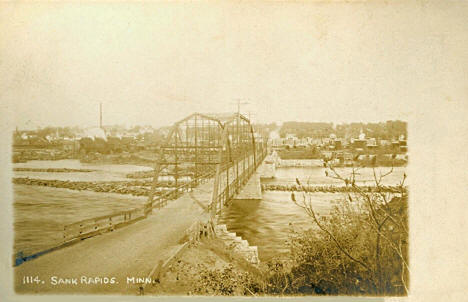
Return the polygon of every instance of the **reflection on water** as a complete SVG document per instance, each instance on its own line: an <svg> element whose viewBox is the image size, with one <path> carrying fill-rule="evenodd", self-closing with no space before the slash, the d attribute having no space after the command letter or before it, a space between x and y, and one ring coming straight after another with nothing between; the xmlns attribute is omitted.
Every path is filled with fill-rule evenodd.
<svg viewBox="0 0 468 302"><path fill-rule="evenodd" d="M88 218L109 214L115 211L121 211L137 207L141 205L146 201L146 197L136 197L125 195L110 193L100 193L85 191L73 191L71 190L28 185L13 185L14 193L14 229L15 233L14 244L14 252L22 251L26 254L39 251L54 245L62 240L62 233L64 225Z"/></svg>

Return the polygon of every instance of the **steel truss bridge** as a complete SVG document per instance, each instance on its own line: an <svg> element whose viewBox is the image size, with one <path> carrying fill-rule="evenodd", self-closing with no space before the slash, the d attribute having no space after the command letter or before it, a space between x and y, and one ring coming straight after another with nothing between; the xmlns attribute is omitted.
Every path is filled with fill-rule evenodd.
<svg viewBox="0 0 468 302"><path fill-rule="evenodd" d="M240 113L228 114L207 114L195 113L177 122L172 126L164 143L160 148L159 157L154 169L153 181L145 211L146 216L153 208L165 205L169 199L175 199L183 192L189 191L202 182L214 177L213 187L209 209L212 215L217 214L222 208L244 185L266 156L266 142L256 136L249 119ZM160 178L165 176L172 179L174 183L172 190L163 194L158 194Z"/></svg>
<svg viewBox="0 0 468 302"><path fill-rule="evenodd" d="M229 114L221 115L195 113L176 123L171 127L166 140L159 150L159 157L155 165L153 181L147 202L141 207L74 222L63 227L63 240L45 250L29 255L18 254L14 257L15 273L15 291L23 293L39 292L44 293L70 292L75 293L90 293L101 292L104 288L110 292L127 292L140 285L129 286L125 282L126 276L152 276L156 270L155 263L162 263L171 257L174 251L188 245L179 243L188 235L197 237L207 224L215 221L216 216L251 177L266 155L266 145L261 139L257 139L249 119L240 114ZM78 278L82 276L115 276L121 284L110 288L99 286L57 287L47 283L28 286L22 283L23 276L34 276L39 273L44 280L48 280L53 276L63 276ZM164 207L172 199L171 206ZM168 185L167 177L172 184ZM98 236L106 232L106 236ZM112 231L123 228L116 232Z"/></svg>
<svg viewBox="0 0 468 302"><path fill-rule="evenodd" d="M146 204L140 207L74 222L63 227L63 241L58 242L47 249L26 256L20 253L14 257L15 266L84 239L93 237L132 224L143 219L154 220L150 223L157 224L160 217L160 213L170 200L179 199L178 210L183 211L185 206L195 201L212 220L222 209L240 190L247 182L265 157L267 152L266 142L256 136L249 119L240 114L205 114L195 113L175 123L170 129L166 139L159 149L159 155L155 165L153 179ZM181 214L174 218L186 221L174 221L172 227L185 223L196 218ZM198 186L203 183L203 189ZM153 213L155 207L159 210ZM167 178L163 182L160 178ZM149 225L147 232L151 229Z"/></svg>

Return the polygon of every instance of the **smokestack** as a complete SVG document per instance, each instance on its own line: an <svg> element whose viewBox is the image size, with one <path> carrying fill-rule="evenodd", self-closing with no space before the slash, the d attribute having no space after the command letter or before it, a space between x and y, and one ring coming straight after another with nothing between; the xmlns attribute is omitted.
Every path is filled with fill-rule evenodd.
<svg viewBox="0 0 468 302"><path fill-rule="evenodd" d="M99 123L101 130L102 128L102 103L100 103L100 125Z"/></svg>

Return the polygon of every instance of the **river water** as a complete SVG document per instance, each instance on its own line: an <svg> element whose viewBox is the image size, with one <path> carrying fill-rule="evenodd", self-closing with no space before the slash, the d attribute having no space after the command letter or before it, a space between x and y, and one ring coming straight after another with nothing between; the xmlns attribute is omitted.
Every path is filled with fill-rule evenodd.
<svg viewBox="0 0 468 302"><path fill-rule="evenodd" d="M64 225L80 220L141 206L147 198L109 193L100 193L27 185L14 185L14 252L23 251L26 255L50 247L62 240L62 231ZM241 236L251 244L258 246L260 259L264 261L289 252L285 243L290 233L291 227L298 229L306 229L314 226L311 218L290 200L291 192L265 191L262 200L257 202L245 201L237 201L224 210L219 222L227 224L229 230ZM34 177L44 179L100 181L117 180L125 180L125 174L150 169L146 167L127 165L108 165L82 164L75 160L64 160L60 161L32 161L25 163L14 164L14 167L31 168L55 168L92 169L97 171L89 172L55 173L33 172L15 172L14 177ZM271 183L295 183L296 176L304 182L318 185L337 184L336 180L326 177L324 167L283 167L276 170L276 178L264 182ZM345 195L339 193L311 193L314 209L322 215L328 214L335 202ZM402 178L405 168L399 167L383 181L388 185L396 185ZM372 169L362 169L358 178L364 183L369 183L373 177ZM350 168L341 168L340 173L349 174ZM386 172L389 168L378 168L377 171Z"/></svg>
<svg viewBox="0 0 468 302"><path fill-rule="evenodd" d="M322 167L282 167L275 170L277 171L274 179L270 180L264 180L263 183L282 184L288 183L291 184L296 182L294 178L298 177L304 184L308 183L317 185L327 185L331 184L336 185L341 185L343 181L326 176L325 171L329 171L329 175L332 176L332 172L327 169ZM372 168L362 168L356 171L356 182L360 185L374 185L374 174ZM394 167L392 173L382 179L382 183L386 185L396 185L401 181L405 172L405 167ZM351 175L352 169L348 167L344 168L336 168L336 170L342 177L350 177ZM390 171L391 167L379 167L375 168L377 179L380 173L384 174Z"/></svg>
<svg viewBox="0 0 468 302"><path fill-rule="evenodd" d="M224 211L220 219L220 223L226 224L229 231L235 233L248 241L251 246L258 246L259 256L262 261L268 260L276 256L280 256L289 252L286 243L293 227L296 230L304 230L313 227L313 221L305 212L291 201L291 192L271 191L267 191L263 193L263 199L259 201L236 200ZM328 215L333 206L334 202L344 197L344 194L332 193L322 193L312 193L309 195L312 200L314 209L318 214L323 216Z"/></svg>
<svg viewBox="0 0 468 302"><path fill-rule="evenodd" d="M245 200L236 201L223 212L220 222L226 224L229 231L234 232L248 241L250 245L258 246L259 256L262 261L266 261L276 257L281 257L288 253L286 242L291 233L291 227L297 230L315 227L311 218L300 208L291 201L291 192L271 191L265 191L262 196L263 200L254 202ZM283 184L296 184L296 177L304 183L308 182L312 185L341 185L340 181L326 176L324 167L281 167L276 170L276 178L269 180L262 180L262 183ZM315 211L321 215L328 215L336 203L346 196L342 193L317 193L309 193ZM392 173L383 179L382 183L386 185L397 185L402 179L405 172L405 167L396 167ZM357 183L364 185L373 185L373 171L370 167L359 170L357 177ZM339 168L338 173L345 177L349 176L352 168ZM377 175L387 173L390 168L379 166L376 170Z"/></svg>
<svg viewBox="0 0 468 302"><path fill-rule="evenodd" d="M128 180L126 174L142 171L147 171L152 169L149 167L133 165L109 164L93 164L81 163L79 160L69 159L55 161L49 160L35 160L24 163L14 163L12 168L39 168L43 169L50 168L58 168L81 169L96 170L91 172L69 172L65 173L59 172L46 172L48 173L29 171L14 171L13 176L16 177L25 177L51 180L74 181L121 181Z"/></svg>
<svg viewBox="0 0 468 302"><path fill-rule="evenodd" d="M15 232L14 241L14 252L23 251L25 255L42 250L55 245L62 241L63 232L63 226L80 220L108 214L113 212L125 210L142 206L147 199L144 197L138 197L113 193L99 193L87 191L75 191L67 189L53 188L29 185L14 185L14 228Z"/></svg>
<svg viewBox="0 0 468 302"><path fill-rule="evenodd" d="M146 201L146 197L139 197L110 193L102 193L27 185L13 185L14 199L14 252L23 251L27 255L53 246L62 241L62 234L63 226L80 220L108 214L141 206ZM150 170L151 168L133 165L100 164L90 164L82 163L78 160L43 161L35 160L24 163L14 163L13 168L39 168L43 169L52 168L84 169L95 170L91 172L48 172L14 171L13 176L68 181L108 181L129 180L125 174L141 171Z"/></svg>

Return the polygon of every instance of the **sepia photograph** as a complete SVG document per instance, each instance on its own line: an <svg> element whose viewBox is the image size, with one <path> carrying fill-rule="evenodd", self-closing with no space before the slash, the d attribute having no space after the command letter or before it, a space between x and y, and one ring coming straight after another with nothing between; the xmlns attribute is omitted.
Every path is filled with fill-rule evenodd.
<svg viewBox="0 0 468 302"><path fill-rule="evenodd" d="M455 173L459 182L466 179L466 158L456 161L442 154L466 148L466 97L468 29L466 2L458 7L437 2L414 3L358 2L206 2L12 2L0 4L0 62L3 146L2 176L6 202L2 204L2 242L5 301L27 301L51 295L63 298L115 296L181 297L308 298L340 297L348 301L417 300L416 295L429 296L438 301L444 297L435 295L437 285L426 291L419 286L432 286L427 280L450 275L457 266L466 275L466 239L461 231L430 235L436 223L466 226L462 217L444 215L455 208L445 203L435 211L444 219L428 218L431 205ZM454 235L459 245L444 245L461 263L443 266L441 274L429 273L442 254L431 248ZM454 302L466 293L466 281L452 281ZM460 137L453 136L456 121L461 121ZM445 165L439 170L428 165L439 165L443 156Z"/></svg>

